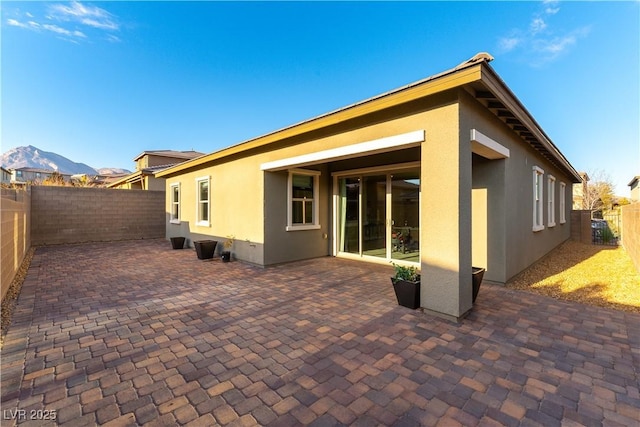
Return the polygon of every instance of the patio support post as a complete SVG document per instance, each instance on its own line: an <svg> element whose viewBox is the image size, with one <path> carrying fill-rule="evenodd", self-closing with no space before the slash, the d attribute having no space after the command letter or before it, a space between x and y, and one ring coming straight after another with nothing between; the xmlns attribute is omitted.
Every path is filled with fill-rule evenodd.
<svg viewBox="0 0 640 427"><path fill-rule="evenodd" d="M461 140L457 125L451 121L457 121L457 108L454 114L446 114L441 123L448 124L427 130L426 141L422 144L421 155L421 306L429 313L457 321L463 318L472 307L471 251L471 153L467 137L465 142Z"/></svg>

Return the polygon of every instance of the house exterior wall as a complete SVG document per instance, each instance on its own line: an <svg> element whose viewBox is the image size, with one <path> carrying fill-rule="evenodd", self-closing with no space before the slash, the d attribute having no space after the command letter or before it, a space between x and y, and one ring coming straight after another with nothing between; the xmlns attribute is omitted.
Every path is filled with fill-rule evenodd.
<svg viewBox="0 0 640 427"><path fill-rule="evenodd" d="M145 188L146 190L155 191L164 191L166 190L166 186L165 179L163 178L157 178L153 176L146 176L144 177L145 181Z"/></svg>
<svg viewBox="0 0 640 427"><path fill-rule="evenodd" d="M53 175L53 171L48 172L46 171L38 171L28 170L17 168L19 169L11 169L11 182L42 182ZM69 182L72 176L68 174L60 174L64 180L64 181Z"/></svg>
<svg viewBox="0 0 640 427"><path fill-rule="evenodd" d="M10 184L11 180L11 172L2 168L1 169L1 183L4 184Z"/></svg>
<svg viewBox="0 0 640 427"><path fill-rule="evenodd" d="M472 252L470 236L471 232L471 154L469 137L460 133L460 105L453 103L435 111L427 131L427 140L422 144L421 167L421 274L421 306L430 312L444 314L458 319L464 316L472 307L471 262Z"/></svg>
<svg viewBox="0 0 640 427"><path fill-rule="evenodd" d="M640 178L637 178L632 181L632 185L630 185L630 199L633 203L638 202L640 201Z"/></svg>
<svg viewBox="0 0 640 427"><path fill-rule="evenodd" d="M455 93L446 93L424 100L418 105L406 105L366 119L340 124L325 132L299 136L294 140L274 144L267 150L251 153L177 176L167 178L166 190L167 237L182 236L186 237L190 246L193 240L209 238L221 241L228 235L236 236L233 251L236 258L263 265L267 265L332 254L332 172L406 161L420 161L419 149L412 151L412 157L394 152L378 156L365 156L344 160L327 162L317 165L300 167L321 171L319 203L320 230L286 231L287 209L287 171L260 171L260 164L329 149L341 147L422 129L428 134L434 129L448 129L455 114L448 113L444 116L441 110L448 108L455 100ZM211 176L210 193L211 225L203 227L195 224L196 212L196 177ZM170 223L171 199L170 186L180 182L181 194L181 224Z"/></svg>
<svg viewBox="0 0 640 427"><path fill-rule="evenodd" d="M482 167L480 163L474 172L474 182L476 186L487 185L489 194L489 229L491 234L488 236L487 259L491 260L485 275L486 280L501 283L506 282L558 245L570 237L570 212L572 204L572 181L566 174L554 167L542 156L529 145L525 143L506 125L471 96L462 92L461 98L462 112L461 135L469 135L471 129L477 129L510 150L510 157L503 160L491 160L489 167ZM544 230L533 232L533 165L544 169L543 182L543 218ZM547 177L552 174L556 179L555 190L555 226L549 227L547 207L549 194ZM560 223L560 182L565 182L565 223Z"/></svg>
<svg viewBox="0 0 640 427"><path fill-rule="evenodd" d="M235 239L233 251L235 257L255 264L264 265L264 174L260 169L260 163L263 156L255 155L237 159L226 163L221 163L166 179L166 237L182 236L187 238L187 245L193 246L193 240L214 239L222 243L226 236L232 235ZM209 215L209 226L198 225L196 219L197 206L196 191L196 178L210 177L209 192L210 196ZM180 183L180 224L170 223L171 201L171 184Z"/></svg>

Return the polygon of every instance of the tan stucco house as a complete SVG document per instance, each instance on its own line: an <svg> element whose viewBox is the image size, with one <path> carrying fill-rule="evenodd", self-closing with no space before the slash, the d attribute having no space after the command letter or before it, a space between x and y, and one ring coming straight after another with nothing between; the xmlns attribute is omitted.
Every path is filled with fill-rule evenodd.
<svg viewBox="0 0 640 427"><path fill-rule="evenodd" d="M136 169L133 173L129 174L107 184L107 188L126 189L138 189L156 191L165 191L165 180L156 176L158 172L179 163L202 156L204 153L193 151L155 150L151 150L143 152L134 158Z"/></svg>
<svg viewBox="0 0 640 427"><path fill-rule="evenodd" d="M572 184L580 181L580 176L489 64L489 54L479 54L453 69L309 120L166 169L156 175L166 179L167 237L183 236L192 241L202 239L224 240L226 235L236 236L233 251L235 258L264 266L309 258L331 256L381 263L403 263L420 267L422 276L421 305L428 311L458 320L472 308L472 266L486 267L485 281L504 283L571 236L568 220L572 202Z"/></svg>
<svg viewBox="0 0 640 427"><path fill-rule="evenodd" d="M15 185L24 185L28 184L41 183L56 173L66 182L71 182L71 174L63 173L54 170L28 167L19 167L17 168L9 168L11 175L11 183Z"/></svg>
<svg viewBox="0 0 640 427"><path fill-rule="evenodd" d="M11 178L12 174L10 170L3 168L5 167L0 167L1 179L1 184L6 185L8 185L7 186L11 184Z"/></svg>
<svg viewBox="0 0 640 427"><path fill-rule="evenodd" d="M636 176L629 182L628 186L630 187L630 200L634 203L635 203L640 201L640 176Z"/></svg>

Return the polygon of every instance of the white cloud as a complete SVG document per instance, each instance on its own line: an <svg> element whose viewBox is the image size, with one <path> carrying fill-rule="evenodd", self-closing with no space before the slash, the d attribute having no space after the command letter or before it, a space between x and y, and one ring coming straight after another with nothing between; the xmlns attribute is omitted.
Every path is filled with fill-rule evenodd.
<svg viewBox="0 0 640 427"><path fill-rule="evenodd" d="M7 19L7 21L6 21L8 25L18 27L24 28L28 28L28 25L20 22L14 19Z"/></svg>
<svg viewBox="0 0 640 427"><path fill-rule="evenodd" d="M543 5L545 6L544 11L548 14L553 15L559 12L560 8L557 6L559 2L558 0L543 0Z"/></svg>
<svg viewBox="0 0 640 427"><path fill-rule="evenodd" d="M95 28L107 30L119 30L119 25L115 20L112 14L104 9L94 6L86 6L74 0L70 5L59 4L55 4L49 7L50 14L57 19L68 21L74 21Z"/></svg>
<svg viewBox="0 0 640 427"><path fill-rule="evenodd" d="M509 36L500 37L497 42L499 50L504 53L524 54L528 63L534 66L542 65L556 59L574 47L580 40L588 35L590 28L586 27L570 30L562 30L555 28L552 22L552 16L558 14L560 9L558 0L543 0L541 9L530 18L529 26L525 29L513 29Z"/></svg>
<svg viewBox="0 0 640 427"><path fill-rule="evenodd" d="M530 25L530 30L532 34L536 34L543 31L547 28L547 25L543 19L538 17L533 19Z"/></svg>
<svg viewBox="0 0 640 427"><path fill-rule="evenodd" d="M77 1L65 4L52 4L47 7L43 17L38 21L31 12L22 13L18 11L15 19L6 19L8 25L39 32L44 30L58 35L65 40L75 42L81 39L89 39L85 29L91 32L102 31L107 33L105 39L112 42L118 42L122 40L111 32L120 30L120 25L117 21L116 17L104 9L95 6L85 5Z"/></svg>
<svg viewBox="0 0 640 427"><path fill-rule="evenodd" d="M520 38L516 37L504 37L506 38L501 38L499 41L499 48L500 48L502 52L508 52L514 49L520 44L522 40Z"/></svg>
<svg viewBox="0 0 640 427"><path fill-rule="evenodd" d="M60 27L56 25L46 24L45 24L41 27L49 31L59 34L71 37L75 37L86 38L85 34L79 31L75 30L68 30L64 28Z"/></svg>
<svg viewBox="0 0 640 427"><path fill-rule="evenodd" d="M114 43L121 42L121 39L118 37L114 35L110 34L108 34L106 38L107 41L114 42Z"/></svg>
<svg viewBox="0 0 640 427"><path fill-rule="evenodd" d="M555 38L548 40L538 40L536 44L537 50L548 53L554 56L557 56L576 43L576 37L572 35L568 35L560 38Z"/></svg>

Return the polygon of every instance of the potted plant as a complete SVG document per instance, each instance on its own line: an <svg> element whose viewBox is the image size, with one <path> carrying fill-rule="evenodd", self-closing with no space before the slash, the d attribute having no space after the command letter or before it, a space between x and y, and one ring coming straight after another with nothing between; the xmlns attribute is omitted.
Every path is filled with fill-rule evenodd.
<svg viewBox="0 0 640 427"><path fill-rule="evenodd" d="M170 240L171 240L172 248L175 249L183 249L185 241L185 237L171 237Z"/></svg>
<svg viewBox="0 0 640 427"><path fill-rule="evenodd" d="M400 305L408 308L415 309L420 306L420 276L416 267L394 264L395 274L391 279L399 306Z"/></svg>
<svg viewBox="0 0 640 427"><path fill-rule="evenodd" d="M223 243L223 247L224 249L221 254L222 261L225 262L230 262L231 258L231 254L230 249L232 248L234 241L234 237L233 235L229 235Z"/></svg>
<svg viewBox="0 0 640 427"><path fill-rule="evenodd" d="M472 303L475 303L475 301L479 292L480 286L482 282L483 277L485 270L484 268L474 267L472 267L473 271L472 272L472 280L473 290L472 299Z"/></svg>
<svg viewBox="0 0 640 427"><path fill-rule="evenodd" d="M217 241L213 240L202 240L198 241L193 241L195 247L198 259L204 260L205 259L209 259L213 258L214 253L216 245L217 245Z"/></svg>

